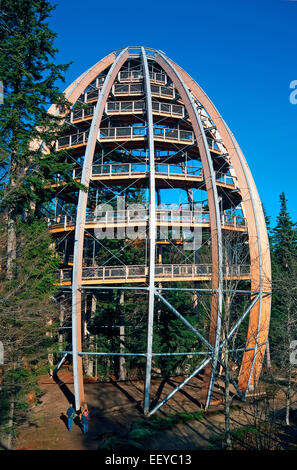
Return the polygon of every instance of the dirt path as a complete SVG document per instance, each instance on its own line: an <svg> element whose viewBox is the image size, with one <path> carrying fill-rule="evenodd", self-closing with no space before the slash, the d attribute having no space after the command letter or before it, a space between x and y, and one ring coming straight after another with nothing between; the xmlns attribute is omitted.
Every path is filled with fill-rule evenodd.
<svg viewBox="0 0 297 470"><path fill-rule="evenodd" d="M139 382L128 382L123 384L109 383L85 383L86 400L88 404L91 418L88 435L84 436L78 424L74 424L70 433L67 429L65 413L69 405L69 394L73 393L73 383L71 374L64 370L61 375L65 384L61 387L53 380L46 376L41 378L40 383L43 394L41 401L33 410L31 423L21 427L14 448L18 450L96 450L104 438L116 435L120 437L126 435L135 423L144 420L141 408L143 396L143 384ZM142 444L146 450L184 450L207 449L213 447L213 438L224 433L224 416L221 410L214 412L205 413L202 420L194 419L185 423L179 423L172 429L167 429L153 435ZM197 412L200 406L197 398L199 393L199 383L194 381L191 385L187 385L182 392L179 392L156 414L163 417L182 412ZM233 429L250 423L252 415L247 406L232 412L231 425ZM179 382L174 381L164 384L156 381L152 387L152 396L160 395L161 400Z"/></svg>

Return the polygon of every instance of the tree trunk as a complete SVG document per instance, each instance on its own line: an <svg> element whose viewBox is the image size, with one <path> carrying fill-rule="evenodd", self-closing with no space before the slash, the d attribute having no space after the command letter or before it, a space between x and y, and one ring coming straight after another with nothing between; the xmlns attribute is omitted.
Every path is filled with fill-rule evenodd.
<svg viewBox="0 0 297 470"><path fill-rule="evenodd" d="M63 349L64 337L64 330L62 329L64 325L64 310L62 304L62 300L60 300L59 309L60 310L59 317L59 325L61 329L59 330L58 341L59 347L59 351L62 351Z"/></svg>
<svg viewBox="0 0 297 470"><path fill-rule="evenodd" d="M16 246L17 242L16 231L16 220L13 214L9 212L8 216L7 227L7 276L8 280L12 280L14 276L14 268L16 257Z"/></svg>
<svg viewBox="0 0 297 470"><path fill-rule="evenodd" d="M224 361L226 366L225 373L225 427L225 436L226 450L231 450L232 448L231 434L230 427L230 398L229 394L230 390L229 364L228 363L229 359L228 354L228 344L226 341L225 356L225 361Z"/></svg>
<svg viewBox="0 0 297 470"><path fill-rule="evenodd" d="M93 377L94 375L94 361L93 357L95 357L91 355L90 357L89 355L87 374L88 376ZM96 299L95 295L92 295L91 308L91 318L95 315L96 309ZM90 335L89 340L89 348L90 352L93 352L95 348L94 340L94 336L92 335Z"/></svg>
<svg viewBox="0 0 297 470"><path fill-rule="evenodd" d="M230 317L230 310L231 300L230 295L226 292L225 303L225 323L224 334L226 342L225 344L224 351L225 375L225 411L224 409L225 415L225 438L226 450L232 450L232 446L230 426L230 386L229 363L229 354L228 350L229 346L228 338Z"/></svg>
<svg viewBox="0 0 297 470"><path fill-rule="evenodd" d="M10 403L10 405L9 417L8 424L9 432L7 436L6 445L7 449L10 450L12 449L13 437L13 431L14 415L14 411L15 405L13 397Z"/></svg>
<svg viewBox="0 0 297 470"><path fill-rule="evenodd" d="M121 291L120 296L119 305L120 303L120 352L123 353L125 352L125 319L123 311L124 297L124 291ZM120 356L120 370L119 379L122 380L126 380L126 377L125 356Z"/></svg>
<svg viewBox="0 0 297 470"><path fill-rule="evenodd" d="M271 363L270 348L269 339L267 339L266 354L267 368L270 369L271 367Z"/></svg>
<svg viewBox="0 0 297 470"><path fill-rule="evenodd" d="M289 426L290 426L290 414L291 396L291 384L292 368L290 364L289 371L288 380L286 394L286 425Z"/></svg>
<svg viewBox="0 0 297 470"><path fill-rule="evenodd" d="M48 360L50 368L49 373L52 378L53 375L53 365L54 367L53 353L48 352ZM53 337L52 331L48 331L45 335L51 338ZM51 329L53 321L51 320L49 320L47 323L47 324Z"/></svg>

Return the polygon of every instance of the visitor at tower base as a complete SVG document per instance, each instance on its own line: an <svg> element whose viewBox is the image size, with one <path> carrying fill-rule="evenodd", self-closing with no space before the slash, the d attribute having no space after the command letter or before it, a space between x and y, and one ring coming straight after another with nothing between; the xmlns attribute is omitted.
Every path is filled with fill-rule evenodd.
<svg viewBox="0 0 297 470"><path fill-rule="evenodd" d="M66 413L68 418L68 430L71 431L74 418L75 418L75 411L72 405L73 404L71 404Z"/></svg>
<svg viewBox="0 0 297 470"><path fill-rule="evenodd" d="M83 434L87 434L88 432L88 424L90 420L88 409L86 404L84 404L84 405L81 416L81 422L83 426Z"/></svg>

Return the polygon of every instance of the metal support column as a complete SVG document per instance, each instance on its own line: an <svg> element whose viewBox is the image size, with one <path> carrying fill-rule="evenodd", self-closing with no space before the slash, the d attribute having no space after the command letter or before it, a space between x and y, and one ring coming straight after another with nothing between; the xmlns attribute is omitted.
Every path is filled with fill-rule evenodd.
<svg viewBox="0 0 297 470"><path fill-rule="evenodd" d="M154 308L155 288L154 284L155 272L156 229L156 212L155 189L155 172L154 149L154 132L153 125L152 104L150 78L146 54L144 48L141 48L142 56L143 72L146 94L147 120L148 126L147 137L148 135L149 157L149 187L150 191L149 222L149 304L148 315L147 338L146 376L145 383L144 406L144 412L146 416L149 413L151 379L152 357L153 325L154 319Z"/></svg>

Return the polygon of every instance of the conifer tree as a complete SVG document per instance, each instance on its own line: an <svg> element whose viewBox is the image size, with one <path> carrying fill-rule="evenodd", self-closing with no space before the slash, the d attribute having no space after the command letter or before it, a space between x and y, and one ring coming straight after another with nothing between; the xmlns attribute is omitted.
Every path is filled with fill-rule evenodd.
<svg viewBox="0 0 297 470"><path fill-rule="evenodd" d="M4 344L4 365L1 371L2 377L0 425L8 421L10 432L18 417L17 409L26 401L26 395L33 385L40 366L47 356L50 340L46 333L55 316L55 309L50 301L54 289L55 271L58 261L50 247L51 239L46 226L39 218L41 205L54 197L59 188L53 184L58 174L73 185L69 170L73 168L64 153L55 151L55 141L59 134L63 115L70 105L58 88L57 81L63 81L68 65L55 63L56 49L54 45L56 34L49 28L48 19L54 7L48 0L0 0L0 78L4 88L4 100L0 107L0 248L1 300L0 304L1 340ZM56 112L53 116L47 112L51 104L56 104Z"/></svg>
<svg viewBox="0 0 297 470"><path fill-rule="evenodd" d="M297 319L296 315L297 295L297 229L290 216L287 207L287 201L283 192L280 196L281 207L276 226L272 231L272 268L273 288L271 320L270 335L272 342L272 347L274 362L285 371L286 382L285 386L286 400L286 425L290 424L289 418L291 402L293 394L293 388L292 378L294 365L290 361L290 348L291 342L297 339Z"/></svg>
<svg viewBox="0 0 297 470"><path fill-rule="evenodd" d="M47 0L0 0L0 77L4 87L4 101L0 108L1 179L4 184L1 199L2 210L6 210L7 226L7 273L12 278L13 264L16 254L16 219L26 213L38 212L41 203L53 197L55 189L50 190L57 174L64 175L66 179L72 166L65 164L65 155L54 150L54 144L59 131L61 116L47 113L48 107L53 103L57 105L57 111L63 113L69 104L56 85L57 80L63 80L68 65L58 65L53 62L57 51L54 46L55 34L49 27L47 20L54 7Z"/></svg>

